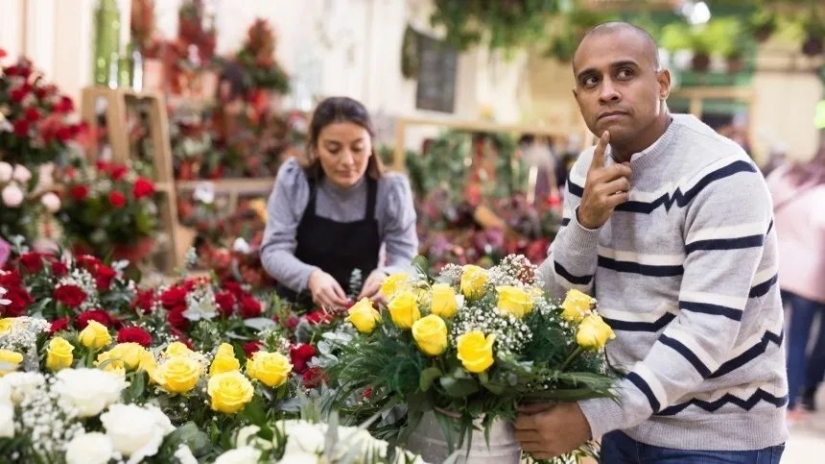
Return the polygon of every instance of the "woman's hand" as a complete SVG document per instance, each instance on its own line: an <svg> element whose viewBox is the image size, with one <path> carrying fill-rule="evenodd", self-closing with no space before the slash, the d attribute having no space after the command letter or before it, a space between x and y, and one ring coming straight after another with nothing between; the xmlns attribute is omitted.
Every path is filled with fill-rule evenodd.
<svg viewBox="0 0 825 464"><path fill-rule="evenodd" d="M383 270L376 269L369 275L362 288L360 295L358 296L358 300L364 298L368 298L373 301L383 302L383 296L380 292L381 286L387 277L387 275Z"/></svg>
<svg viewBox="0 0 825 464"><path fill-rule="evenodd" d="M313 302L321 307L325 309L337 309L344 308L349 304L349 300L341 287L335 279L329 274L316 268L310 275L308 282L308 288L312 295Z"/></svg>

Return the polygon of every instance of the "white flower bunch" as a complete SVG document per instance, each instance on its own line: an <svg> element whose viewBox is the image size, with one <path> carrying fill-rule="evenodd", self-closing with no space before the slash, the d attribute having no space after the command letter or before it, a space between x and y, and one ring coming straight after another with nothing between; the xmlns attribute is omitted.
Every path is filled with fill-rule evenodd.
<svg viewBox="0 0 825 464"><path fill-rule="evenodd" d="M3 349L25 353L32 349L36 349L36 342L38 337L43 333L49 330L50 324L42 318L22 317L8 318L0 320L0 349Z"/></svg>
<svg viewBox="0 0 825 464"><path fill-rule="evenodd" d="M450 345L456 347L458 337L474 330L479 330L486 334L495 334L497 346L497 352L502 354L519 353L532 338L532 334L526 323L512 314L507 314L499 311L492 307L475 304L470 304L457 313L450 334Z"/></svg>
<svg viewBox="0 0 825 464"><path fill-rule="evenodd" d="M207 284L198 284L186 294L186 299L187 309L183 312L183 316L191 321L208 320L214 319L218 314L216 299L211 285Z"/></svg>

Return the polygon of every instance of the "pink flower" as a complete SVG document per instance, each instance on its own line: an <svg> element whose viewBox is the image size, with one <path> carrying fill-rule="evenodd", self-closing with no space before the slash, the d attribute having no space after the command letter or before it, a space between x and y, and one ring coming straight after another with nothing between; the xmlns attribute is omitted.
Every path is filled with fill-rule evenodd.
<svg viewBox="0 0 825 464"><path fill-rule="evenodd" d="M0 194L2 198L4 205L8 207L13 208L19 207L22 203L24 198L24 194L22 190L15 184L9 184L4 188Z"/></svg>
<svg viewBox="0 0 825 464"><path fill-rule="evenodd" d="M12 176L13 180L15 180L23 184L28 183L32 176L31 172L23 165L18 164L14 168Z"/></svg>
<svg viewBox="0 0 825 464"><path fill-rule="evenodd" d="M61 201L59 197L53 192L48 192L41 198L41 202L50 213L54 213L60 210L61 205Z"/></svg>

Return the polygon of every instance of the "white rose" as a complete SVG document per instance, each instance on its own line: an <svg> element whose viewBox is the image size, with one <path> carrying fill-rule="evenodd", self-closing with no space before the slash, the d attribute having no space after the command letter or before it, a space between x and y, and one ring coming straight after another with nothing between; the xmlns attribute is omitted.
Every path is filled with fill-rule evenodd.
<svg viewBox="0 0 825 464"><path fill-rule="evenodd" d="M252 249L248 242L242 237L237 237L233 243L233 251L243 254L250 254L252 251Z"/></svg>
<svg viewBox="0 0 825 464"><path fill-rule="evenodd" d="M359 457L366 457L368 454L374 457L385 457L388 445L386 441L378 440L374 438L365 430L354 427L349 427L339 426L338 430L338 434L340 438L339 443L345 445L337 450L342 457L351 452L354 447L358 446L360 449Z"/></svg>
<svg viewBox="0 0 825 464"><path fill-rule="evenodd" d="M113 404L108 411L101 415L100 419L115 450L124 456L129 458L127 464L137 464L145 458L153 456L157 453L165 435L169 433L171 425L168 418L158 410L145 409L137 405Z"/></svg>
<svg viewBox="0 0 825 464"><path fill-rule="evenodd" d="M65 458L67 464L107 464L112 458L114 453L111 441L106 435L98 432L77 435L67 445Z"/></svg>
<svg viewBox="0 0 825 464"><path fill-rule="evenodd" d="M15 184L13 183L8 185L3 189L1 194L3 202L7 207L14 208L20 206L23 201L24 197L24 192Z"/></svg>
<svg viewBox="0 0 825 464"><path fill-rule="evenodd" d="M267 450L273 448L273 443L257 436L257 434L261 429L253 424L248 426L244 427L238 431L236 441L236 447L241 447L250 446L258 449Z"/></svg>
<svg viewBox="0 0 825 464"><path fill-rule="evenodd" d="M186 444L181 444L173 455L178 460L178 464L198 464L197 460L194 456L190 448Z"/></svg>
<svg viewBox="0 0 825 464"><path fill-rule="evenodd" d="M13 179L23 184L28 183L32 176L31 172L23 165L18 164L14 168L12 176L12 180Z"/></svg>
<svg viewBox="0 0 825 464"><path fill-rule="evenodd" d="M129 385L122 376L97 369L81 368L83 369L63 369L56 374L57 381L52 389L60 395L65 406L76 409L79 417L89 417L98 415L108 406L120 400L121 391Z"/></svg>
<svg viewBox="0 0 825 464"><path fill-rule="evenodd" d="M13 168L9 163L5 162L0 162L0 182L4 183L10 181L12 177Z"/></svg>
<svg viewBox="0 0 825 464"><path fill-rule="evenodd" d="M37 389L45 384L45 379L42 374L33 372L13 372L3 377L2 382L10 387L11 400L15 405L19 405L23 401L25 397L34 393Z"/></svg>
<svg viewBox="0 0 825 464"><path fill-rule="evenodd" d="M54 193L50 192L45 194L41 197L41 202L50 213L54 213L60 210L61 205L61 201L59 197Z"/></svg>
<svg viewBox="0 0 825 464"><path fill-rule="evenodd" d="M324 424L312 424L305 421L295 420L293 421L285 421L283 424L283 431L287 438L285 450L285 454L316 453L322 452L325 447L325 434L326 432Z"/></svg>
<svg viewBox="0 0 825 464"><path fill-rule="evenodd" d="M278 464L319 464L319 458L316 454L301 452L298 452L290 454L285 454Z"/></svg>
<svg viewBox="0 0 825 464"><path fill-rule="evenodd" d="M228 451L219 456L213 464L257 464L261 457L261 451L251 447L243 447Z"/></svg>
<svg viewBox="0 0 825 464"><path fill-rule="evenodd" d="M0 405L0 438L13 438L15 434L14 413L14 407L11 402L2 402Z"/></svg>

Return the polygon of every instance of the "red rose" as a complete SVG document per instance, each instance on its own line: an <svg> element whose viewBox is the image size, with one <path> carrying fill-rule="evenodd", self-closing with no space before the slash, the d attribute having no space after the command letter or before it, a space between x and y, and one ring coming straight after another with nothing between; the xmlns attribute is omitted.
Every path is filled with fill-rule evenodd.
<svg viewBox="0 0 825 464"><path fill-rule="evenodd" d="M291 362L293 365L293 369L296 373L303 374L308 368L309 361L315 356L316 352L315 348L311 345L307 344L299 344L301 345L294 346L290 348L290 354Z"/></svg>
<svg viewBox="0 0 825 464"><path fill-rule="evenodd" d="M22 138L27 137L29 130L30 124L27 120L23 119L19 119L13 122L13 131L17 136Z"/></svg>
<svg viewBox="0 0 825 464"><path fill-rule="evenodd" d="M62 318L52 321L49 331L51 336L52 336L59 332L69 330L71 321L70 317L66 317Z"/></svg>
<svg viewBox="0 0 825 464"><path fill-rule="evenodd" d="M233 314L234 310L235 302L235 298L233 294L227 291L215 294L216 303L221 314L225 317L229 317Z"/></svg>
<svg viewBox="0 0 825 464"><path fill-rule="evenodd" d="M368 399L372 398L374 392L372 388L371 387L367 387L362 394L362 396L364 399Z"/></svg>
<svg viewBox="0 0 825 464"><path fill-rule="evenodd" d="M262 312L262 306L260 302L253 297L247 296L241 300L240 305L240 314L243 319L255 318L261 316Z"/></svg>
<svg viewBox="0 0 825 464"><path fill-rule="evenodd" d="M26 314L27 307L33 303L34 301L28 291L20 287L7 288L7 293L2 297L10 301L10 303L4 306L0 306L0 313L5 317L19 317Z"/></svg>
<svg viewBox="0 0 825 464"><path fill-rule="evenodd" d="M28 107L25 112L24 117L26 120L32 123L36 122L40 119L41 115L39 111L34 107Z"/></svg>
<svg viewBox="0 0 825 464"><path fill-rule="evenodd" d="M13 102L18 103L22 102L22 100L26 98L31 91L30 87L26 83L24 85L11 90L10 97ZM14 75L8 70L11 68L7 68L5 72L9 75Z"/></svg>
<svg viewBox="0 0 825 464"><path fill-rule="evenodd" d="M61 303L73 309L77 308L81 304L86 300L87 296L85 292L79 287L75 285L61 285L54 290L53 297Z"/></svg>
<svg viewBox="0 0 825 464"><path fill-rule="evenodd" d="M305 388L311 389L319 387L324 383L328 382L329 379L325 372L319 367L312 367L305 371L302 376L303 383Z"/></svg>
<svg viewBox="0 0 825 464"><path fill-rule="evenodd" d="M142 178L138 178L135 182L133 189L133 193L134 197L138 199L149 196L155 193L155 189L153 184L149 180Z"/></svg>
<svg viewBox="0 0 825 464"><path fill-rule="evenodd" d="M0 273L0 286L1 286L9 290L13 288L20 287L22 286L22 280L18 271L17 270L13 270L3 274Z"/></svg>
<svg viewBox="0 0 825 464"><path fill-rule="evenodd" d="M116 272L110 267L100 263L92 273L95 279L97 291L106 291L110 288L112 281L116 275Z"/></svg>
<svg viewBox="0 0 825 464"><path fill-rule="evenodd" d="M147 290L138 290L134 302L133 300L132 308L135 309L139 308L144 315L152 313L155 296L154 289L149 289Z"/></svg>
<svg viewBox="0 0 825 464"><path fill-rule="evenodd" d="M74 108L71 98L66 96L62 96L59 102L54 106L53 111L57 113L71 113Z"/></svg>
<svg viewBox="0 0 825 464"><path fill-rule="evenodd" d="M116 320L111 317L105 310L96 309L95 310L85 311L78 316L76 323L77 327L82 330L88 325L89 321L93 320L108 328L116 324Z"/></svg>
<svg viewBox="0 0 825 464"><path fill-rule="evenodd" d="M292 315L287 319L286 326L289 330L293 330L297 328L300 323L300 319L297 317L293 315Z"/></svg>
<svg viewBox="0 0 825 464"><path fill-rule="evenodd" d="M160 299L162 306L169 311L180 309L181 312L186 309L186 301L187 289L177 286L164 291L161 295Z"/></svg>
<svg viewBox="0 0 825 464"><path fill-rule="evenodd" d="M68 272L68 266L61 261L56 261L51 263L51 268L52 274L56 277L61 277L65 276Z"/></svg>
<svg viewBox="0 0 825 464"><path fill-rule="evenodd" d="M184 331L188 330L190 321L183 316L183 311L184 313L186 307L170 310L167 317L168 321L173 328L178 329Z"/></svg>
<svg viewBox="0 0 825 464"><path fill-rule="evenodd" d="M89 188L84 185L77 185L72 187L70 192L72 197L77 201L83 201L88 197L89 193Z"/></svg>
<svg viewBox="0 0 825 464"><path fill-rule="evenodd" d="M36 273L42 270L43 266L43 257L41 254L34 252L25 253L20 256L20 261L23 267L30 273Z"/></svg>
<svg viewBox="0 0 825 464"><path fill-rule="evenodd" d="M243 345L243 349L245 354L247 358L251 358L254 354L262 349L265 345L260 341L253 341Z"/></svg>
<svg viewBox="0 0 825 464"><path fill-rule="evenodd" d="M245 293L238 282L232 281L227 280L227 281L222 282L223 289L232 293L237 297L245 294Z"/></svg>
<svg viewBox="0 0 825 464"><path fill-rule="evenodd" d="M111 177L114 181L118 181L124 178L128 172L128 168L126 166L118 164L110 164L109 167L109 172Z"/></svg>
<svg viewBox="0 0 825 464"><path fill-rule="evenodd" d="M90 272L94 272L97 267L103 264L98 258L92 255L86 254L75 255L75 261L77 265Z"/></svg>
<svg viewBox="0 0 825 464"><path fill-rule="evenodd" d="M111 191L108 196L109 202L113 207L118 208L123 208L126 204L126 198L124 194L120 192L116 191Z"/></svg>
<svg viewBox="0 0 825 464"><path fill-rule="evenodd" d="M328 324L332 322L333 316L329 313L322 309L318 309L310 313L305 316L306 321L313 325L317 325Z"/></svg>
<svg viewBox="0 0 825 464"><path fill-rule="evenodd" d="M138 327L126 327L117 332L117 343L136 343L147 348L152 344L152 338L151 334L142 328Z"/></svg>

